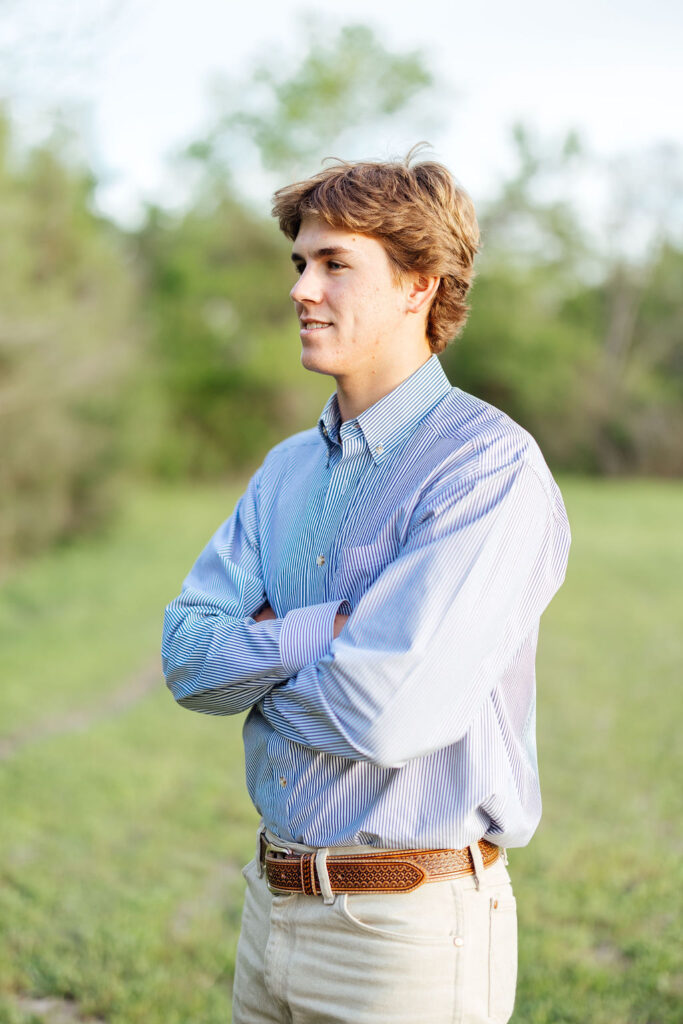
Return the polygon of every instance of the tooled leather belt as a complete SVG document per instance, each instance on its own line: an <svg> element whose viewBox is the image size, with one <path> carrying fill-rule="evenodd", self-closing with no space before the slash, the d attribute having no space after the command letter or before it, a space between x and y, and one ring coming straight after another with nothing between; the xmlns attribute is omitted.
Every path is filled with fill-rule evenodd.
<svg viewBox="0 0 683 1024"><path fill-rule="evenodd" d="M333 893L373 892L378 893L409 893L425 883L447 880L475 873L474 865L469 848L455 850L403 850L335 856L332 852L327 858L326 865L331 887ZM316 852L300 854L271 845L261 838L261 860L269 887L273 893L300 893L319 896L321 889L315 863ZM499 858L501 848L483 839L478 844L485 869Z"/></svg>

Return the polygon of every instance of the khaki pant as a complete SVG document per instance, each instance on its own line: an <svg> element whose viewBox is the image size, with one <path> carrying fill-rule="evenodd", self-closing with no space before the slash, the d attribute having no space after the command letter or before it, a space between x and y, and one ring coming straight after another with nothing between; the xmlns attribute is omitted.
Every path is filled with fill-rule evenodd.
<svg viewBox="0 0 683 1024"><path fill-rule="evenodd" d="M339 894L327 906L319 896L271 894L255 859L243 869L247 885L236 964L233 1003L233 1024L423 1024L505 1024L513 1011L517 965L516 907L509 876L502 857L481 874L479 888L474 875L424 885L408 894ZM289 845L299 851L311 849Z"/></svg>

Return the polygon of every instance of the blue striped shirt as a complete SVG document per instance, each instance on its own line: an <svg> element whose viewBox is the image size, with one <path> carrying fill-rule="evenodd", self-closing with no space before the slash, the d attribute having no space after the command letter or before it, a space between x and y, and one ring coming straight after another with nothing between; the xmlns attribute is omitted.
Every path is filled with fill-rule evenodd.
<svg viewBox="0 0 683 1024"><path fill-rule="evenodd" d="M366 844L394 848L460 848L483 837L505 847L527 844L541 813L535 734L535 657L540 616L564 579L571 537L561 494L533 437L502 411L450 384L435 354L405 381L354 419L341 423L336 393L327 401L317 426L288 438L270 451L233 512L206 545L165 613L161 659L168 687L182 707L210 714L249 712L243 728L248 790L267 827L279 837L314 846ZM278 619L256 622L252 617L267 599ZM351 614L339 637L332 639L336 612Z"/></svg>

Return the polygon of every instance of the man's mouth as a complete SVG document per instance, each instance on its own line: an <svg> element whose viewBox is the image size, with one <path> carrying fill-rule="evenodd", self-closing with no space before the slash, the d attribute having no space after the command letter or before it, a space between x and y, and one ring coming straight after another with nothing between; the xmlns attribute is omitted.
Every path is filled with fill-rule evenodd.
<svg viewBox="0 0 683 1024"><path fill-rule="evenodd" d="M309 320L311 321L301 321L302 330L310 331L315 330L320 330L332 325L330 323L319 321Z"/></svg>

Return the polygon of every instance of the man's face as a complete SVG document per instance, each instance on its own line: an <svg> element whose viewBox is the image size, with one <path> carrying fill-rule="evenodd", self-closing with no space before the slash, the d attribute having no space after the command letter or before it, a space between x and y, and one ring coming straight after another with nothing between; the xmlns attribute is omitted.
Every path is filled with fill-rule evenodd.
<svg viewBox="0 0 683 1024"><path fill-rule="evenodd" d="M381 243L373 238L329 226L319 217L312 215L303 219L293 246L292 259L299 275L290 293L299 318L302 347L301 362L307 369L344 379L366 374L381 374L391 363L401 331L405 326L407 286L395 283L387 254Z"/></svg>

